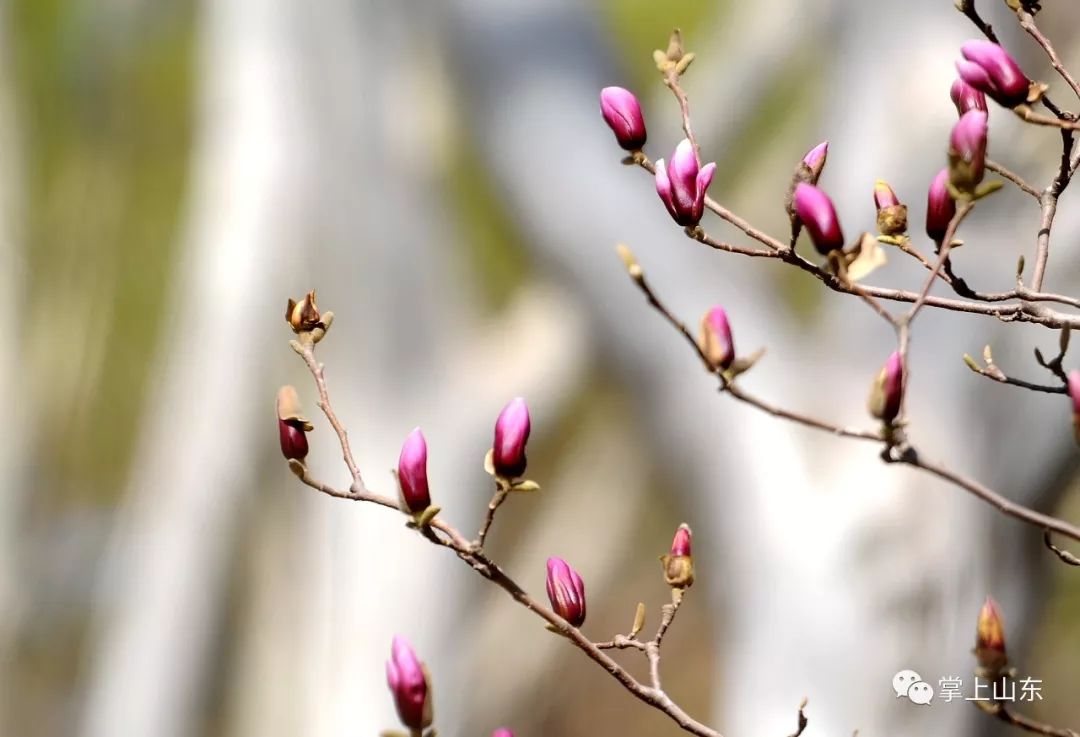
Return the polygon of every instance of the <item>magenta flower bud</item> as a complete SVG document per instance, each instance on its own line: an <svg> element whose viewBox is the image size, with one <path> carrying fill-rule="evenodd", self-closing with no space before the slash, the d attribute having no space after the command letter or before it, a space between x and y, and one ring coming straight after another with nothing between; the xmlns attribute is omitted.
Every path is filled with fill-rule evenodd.
<svg viewBox="0 0 1080 737"><path fill-rule="evenodd" d="M888 183L880 179L875 182L873 194L877 215L877 226L880 234L895 237L907 232L907 207L900 202L894 191Z"/></svg>
<svg viewBox="0 0 1080 737"><path fill-rule="evenodd" d="M900 205L900 201L889 184L883 180L878 179L875 183L873 193L875 207L879 212L886 208Z"/></svg>
<svg viewBox="0 0 1080 737"><path fill-rule="evenodd" d="M531 429L529 411L523 398L519 397L510 401L499 414L496 422L492 458L496 474L505 478L516 478L521 476L526 468L526 445Z"/></svg>
<svg viewBox="0 0 1080 737"><path fill-rule="evenodd" d="M972 194L985 175L985 165L988 125L988 113L980 110L973 110L964 114L954 126L950 137L949 158L949 181L958 190Z"/></svg>
<svg viewBox="0 0 1080 737"><path fill-rule="evenodd" d="M714 175L716 166L713 162L699 168L693 146L688 139L683 139L677 146L667 165L662 158L656 162L655 177L657 192L674 220L680 225L688 227L696 226L703 216L705 195Z"/></svg>
<svg viewBox="0 0 1080 737"><path fill-rule="evenodd" d="M671 556L689 556L693 553L691 549L692 535L689 526L684 523L677 528L671 547L670 552Z"/></svg>
<svg viewBox="0 0 1080 737"><path fill-rule="evenodd" d="M793 201L797 217L809 233L817 251L824 256L834 249L841 249L844 245L844 238L833 203L823 191L811 184L799 183L795 189Z"/></svg>
<svg viewBox="0 0 1080 737"><path fill-rule="evenodd" d="M677 529L671 545L670 553L660 557L666 583L673 588L684 589L692 585L694 578L694 568L691 547L692 534L688 525L684 523Z"/></svg>
<svg viewBox="0 0 1080 737"><path fill-rule="evenodd" d="M1067 382L1069 395L1072 403L1073 413L1074 436L1078 445L1080 445L1080 370L1074 370L1069 373Z"/></svg>
<svg viewBox="0 0 1080 737"><path fill-rule="evenodd" d="M803 158L802 163L808 168L808 176L804 181L815 185L820 177L827 160L828 148L828 141L823 141L809 151Z"/></svg>
<svg viewBox="0 0 1080 737"><path fill-rule="evenodd" d="M510 729L506 728L499 728L492 733L492 737L514 737L513 733Z"/></svg>
<svg viewBox="0 0 1080 737"><path fill-rule="evenodd" d="M872 387L868 403L868 408L872 416L881 420L887 424L891 424L899 414L901 406L903 393L903 362L900 352L896 351L890 355Z"/></svg>
<svg viewBox="0 0 1080 737"><path fill-rule="evenodd" d="M586 612L585 587L580 575L570 567L566 561L557 557L552 557L547 560L547 575L546 586L553 612L575 627L579 627L585 622Z"/></svg>
<svg viewBox="0 0 1080 737"><path fill-rule="evenodd" d="M418 514L428 508L431 504L427 474L427 445L421 430L417 426L407 437L400 452L398 464L398 479L402 504L407 511L413 514Z"/></svg>
<svg viewBox="0 0 1080 737"><path fill-rule="evenodd" d="M704 314L701 321L698 344L713 370L727 369L735 359L735 352L732 334L728 319L725 310L717 305Z"/></svg>
<svg viewBox="0 0 1080 737"><path fill-rule="evenodd" d="M430 692L430 680L425 666L419 661L407 639L396 635L392 640L391 658L386 665L387 682L394 699L399 718L403 725L413 730L426 729L432 722L432 700Z"/></svg>
<svg viewBox="0 0 1080 737"><path fill-rule="evenodd" d="M961 50L964 60L956 61L956 67L963 81L993 99L1004 107L1013 108L1027 101L1031 83L1015 61L1000 45L986 40L971 40L962 45Z"/></svg>
<svg viewBox="0 0 1080 737"><path fill-rule="evenodd" d="M956 209L954 201L948 190L947 184L949 177L949 169L943 169L937 175L932 182L928 191L927 205L926 228L927 235L936 243L941 243L945 236L950 222L955 214Z"/></svg>
<svg viewBox="0 0 1080 737"><path fill-rule="evenodd" d="M624 149L632 152L641 150L646 142L646 129L639 102L632 92L620 87L611 86L601 89L600 102L603 119L612 130L619 145Z"/></svg>
<svg viewBox="0 0 1080 737"><path fill-rule="evenodd" d="M979 110L986 111L988 110L984 94L967 83L962 79L956 79L951 86L950 95L959 115L962 115L971 110Z"/></svg>

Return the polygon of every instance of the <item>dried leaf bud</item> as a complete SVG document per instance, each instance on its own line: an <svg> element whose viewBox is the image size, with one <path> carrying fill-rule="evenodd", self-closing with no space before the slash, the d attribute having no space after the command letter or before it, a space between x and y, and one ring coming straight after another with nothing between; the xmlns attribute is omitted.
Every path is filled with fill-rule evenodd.
<svg viewBox="0 0 1080 737"><path fill-rule="evenodd" d="M716 167L715 163L710 163L700 167L692 144L688 139L683 139L677 146L668 163L661 159L656 162L655 171L655 180L657 192L673 219L680 225L688 227L698 225L703 215L706 192L714 176Z"/></svg>
<svg viewBox="0 0 1080 737"><path fill-rule="evenodd" d="M794 194L794 208L798 219L806 229L819 253L825 255L834 250L844 248L844 238L833 203L823 191L811 184L801 183L796 186Z"/></svg>
<svg viewBox="0 0 1080 737"><path fill-rule="evenodd" d="M967 193L974 193L977 186L984 178L988 128L988 115L985 111L971 110L963 115L952 129L948 153L949 167L949 180L955 189Z"/></svg>
<svg viewBox="0 0 1080 737"><path fill-rule="evenodd" d="M1031 83L1015 61L1000 45L987 40L971 40L962 45L961 50L964 60L956 61L956 67L963 81L993 99L1004 107L1013 108L1028 101Z"/></svg>
<svg viewBox="0 0 1080 737"><path fill-rule="evenodd" d="M517 397L507 404L500 413L496 421L492 457L492 462L497 475L510 479L520 477L526 470L526 445L531 429L531 423L528 408L523 398Z"/></svg>
<svg viewBox="0 0 1080 737"><path fill-rule="evenodd" d="M874 200L877 213L877 225L879 233L888 236L897 236L907 232L907 206L901 203L889 184L882 180L877 180L874 187Z"/></svg>
<svg viewBox="0 0 1080 737"><path fill-rule="evenodd" d="M873 384L868 402L868 408L872 416L881 420L886 424L891 424L897 417L901 407L903 392L903 363L901 355L898 351L890 355L884 366Z"/></svg>
<svg viewBox="0 0 1080 737"><path fill-rule="evenodd" d="M399 718L404 726L412 730L422 730L431 725L433 718L430 679L425 667L418 659L408 641L400 636L395 636L392 643L391 658L386 665L387 682L394 699Z"/></svg>
<svg viewBox="0 0 1080 737"><path fill-rule="evenodd" d="M647 138L645 125L639 102L634 94L623 88L615 86L602 88L600 95L600 102L603 119L614 133L618 143L624 149L631 152L642 150Z"/></svg>
<svg viewBox="0 0 1080 737"><path fill-rule="evenodd" d="M673 588L683 589L691 586L694 580L694 571L691 544L692 535L689 526L684 523L680 525L675 534L669 554L661 556L661 561L666 583Z"/></svg>
<svg viewBox="0 0 1080 737"><path fill-rule="evenodd" d="M1080 370L1072 370L1068 376L1068 391L1072 404L1073 414L1074 436L1078 445L1080 445Z"/></svg>
<svg viewBox="0 0 1080 737"><path fill-rule="evenodd" d="M991 676L997 674L1007 663L1003 620L996 603L991 597L987 598L980 611L977 626L975 652L976 658L981 668L985 670Z"/></svg>
<svg viewBox="0 0 1080 737"><path fill-rule="evenodd" d="M298 302L290 298L287 304L286 319L294 331L298 333L310 331L320 326L321 316L315 302L315 291L311 291Z"/></svg>
<svg viewBox="0 0 1080 737"><path fill-rule="evenodd" d="M719 306L715 306L703 315L700 327L699 346L713 370L727 369L735 359L735 352L732 334L725 310Z"/></svg>
<svg viewBox="0 0 1080 737"><path fill-rule="evenodd" d="M546 588L553 612L575 627L579 627L585 622L586 612L585 587L580 575L570 567L566 561L557 557L552 557L547 560L547 571Z"/></svg>
<svg viewBox="0 0 1080 737"><path fill-rule="evenodd" d="M280 444L283 455L287 459L303 460L308 453L308 443L305 433L313 429L311 423L303 416L298 396L294 387L287 385L279 389L276 402Z"/></svg>
<svg viewBox="0 0 1080 737"><path fill-rule="evenodd" d="M934 179L928 191L927 205L926 228L927 235L936 243L940 244L946 235L949 225L956 212L955 202L948 189L949 169L942 169Z"/></svg>
<svg viewBox="0 0 1080 737"><path fill-rule="evenodd" d="M431 505L427 473L427 457L428 453L426 441L418 426L407 437L400 452L398 464L398 479L402 504L407 511L413 514L421 513Z"/></svg>

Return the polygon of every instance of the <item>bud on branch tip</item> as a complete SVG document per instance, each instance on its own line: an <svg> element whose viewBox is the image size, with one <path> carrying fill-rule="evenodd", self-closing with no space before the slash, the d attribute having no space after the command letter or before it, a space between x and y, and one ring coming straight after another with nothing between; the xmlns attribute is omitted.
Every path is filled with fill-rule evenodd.
<svg viewBox="0 0 1080 737"><path fill-rule="evenodd" d="M629 152L641 151L647 139L645 125L639 102L632 92L620 87L610 86L602 89L600 95L600 102L603 119L612 130L619 145Z"/></svg>
<svg viewBox="0 0 1080 737"><path fill-rule="evenodd" d="M968 41L961 46L961 53L964 59L956 62L957 71L964 82L993 99L1004 107L1013 108L1027 102L1032 84L1012 57L997 43L982 39Z"/></svg>
<svg viewBox="0 0 1080 737"><path fill-rule="evenodd" d="M955 202L948 189L949 173L948 169L943 169L937 175L932 182L928 191L926 225L927 235L936 243L940 244L945 236L949 225L956 212Z"/></svg>
<svg viewBox="0 0 1080 737"><path fill-rule="evenodd" d="M731 329L725 310L719 306L715 306L704 314L701 320L699 338L699 347L714 371L726 369L730 367L735 358L735 351Z"/></svg>
<svg viewBox="0 0 1080 737"><path fill-rule="evenodd" d="M1007 663L1004 629L1003 621L996 602L988 596L979 613L977 624L975 652L977 661L987 676L994 677Z"/></svg>
<svg viewBox="0 0 1080 737"><path fill-rule="evenodd" d="M843 248L844 238L832 200L822 190L811 184L799 183L795 189L793 201L796 215L811 237L815 247L821 255L825 255L834 250Z"/></svg>
<svg viewBox="0 0 1080 737"><path fill-rule="evenodd" d="M960 117L951 132L948 155L949 163L949 182L958 191L972 196L984 177L988 128L988 113L981 110L970 110Z"/></svg>
<svg viewBox="0 0 1080 737"><path fill-rule="evenodd" d="M547 573L546 586L549 599L554 612L574 627L579 627L584 623L586 616L585 584L579 574L571 568L563 558L552 557L547 560Z"/></svg>
<svg viewBox="0 0 1080 737"><path fill-rule="evenodd" d="M528 408L523 398L517 397L509 402L499 414L495 426L492 461L496 475L508 479L518 478L525 472L527 460L525 451L531 428L531 423Z"/></svg>
<svg viewBox="0 0 1080 737"><path fill-rule="evenodd" d="M677 146L668 163L661 159L656 162L655 171L655 180L657 192L672 218L680 225L687 227L697 226L703 216L705 195L715 173L716 163L710 163L700 167L692 144L688 139L683 139Z"/></svg>
<svg viewBox="0 0 1080 737"><path fill-rule="evenodd" d="M670 553L660 557L666 583L673 588L684 589L692 585L694 578L694 571L691 545L692 539L692 534L688 525L683 523L677 529L670 549Z"/></svg>
<svg viewBox="0 0 1080 737"><path fill-rule="evenodd" d="M395 636L392 643L391 658L386 665L387 682L394 699L399 718L403 725L413 730L426 729L432 722L432 702L429 676L425 667L418 659L408 641L400 636Z"/></svg>
<svg viewBox="0 0 1080 737"><path fill-rule="evenodd" d="M868 408L872 416L883 421L886 425L891 425L899 414L901 406L903 393L903 361L900 352L896 351L890 355L872 387L868 403Z"/></svg>
<svg viewBox="0 0 1080 737"><path fill-rule="evenodd" d="M402 505L408 513L419 514L431 505L427 473L427 457L428 453L426 441L418 426L407 437L400 452L398 464L398 479Z"/></svg>

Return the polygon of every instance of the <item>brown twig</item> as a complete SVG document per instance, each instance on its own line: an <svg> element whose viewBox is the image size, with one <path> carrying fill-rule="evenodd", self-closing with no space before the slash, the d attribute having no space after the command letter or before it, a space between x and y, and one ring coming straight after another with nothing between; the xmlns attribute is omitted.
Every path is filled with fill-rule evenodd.
<svg viewBox="0 0 1080 737"><path fill-rule="evenodd" d="M364 483L358 466L352 454L348 439L347 431L337 417L330 403L323 366L316 360L314 350L315 343L311 338L310 334L303 334L295 341L294 350L299 346L298 352L314 377L319 397L318 406L323 412L337 435L345 463L348 468L352 478L353 489L359 492L364 489Z"/></svg>
<svg viewBox="0 0 1080 737"><path fill-rule="evenodd" d="M998 174L1015 185L1024 192L1038 201L1041 197L1041 193L1034 187L1028 183L1020 176L993 160L987 159L985 162L985 168Z"/></svg>
<svg viewBox="0 0 1080 737"><path fill-rule="evenodd" d="M1020 714L1011 711L1002 703L995 702L975 701L981 710L1007 723L1033 733L1044 735L1048 737L1080 737L1080 733L1068 728L1061 728L1040 722Z"/></svg>
<svg viewBox="0 0 1080 737"><path fill-rule="evenodd" d="M1032 15L1021 7L1015 11L1021 27L1040 45L1046 54L1052 66L1079 99L1080 99L1080 86L1063 64L1050 41L1038 28Z"/></svg>
<svg viewBox="0 0 1080 737"><path fill-rule="evenodd" d="M805 714L805 710L808 700L804 697L800 703L798 710L797 723L797 728L795 732L790 735L790 737L799 737L804 731L808 723L808 720Z"/></svg>
<svg viewBox="0 0 1080 737"><path fill-rule="evenodd" d="M482 548L486 540L487 535L492 526L497 510L506 499L509 493L509 489L505 487L502 483L497 481L497 488L488 505L484 520L477 536L477 547Z"/></svg>
<svg viewBox="0 0 1080 737"><path fill-rule="evenodd" d="M1044 542L1045 546L1061 559L1065 563L1072 566L1080 566L1080 558L1072 553L1058 547L1052 543L1051 530L1044 530Z"/></svg>

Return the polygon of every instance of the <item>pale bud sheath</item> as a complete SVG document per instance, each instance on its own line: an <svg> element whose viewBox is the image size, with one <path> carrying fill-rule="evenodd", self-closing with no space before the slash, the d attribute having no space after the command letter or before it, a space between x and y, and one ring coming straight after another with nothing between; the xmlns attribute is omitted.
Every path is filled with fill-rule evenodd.
<svg viewBox="0 0 1080 737"><path fill-rule="evenodd" d="M642 150L647 138L645 125L639 101L629 90L615 86L602 88L600 95L600 102L603 119L612 130L618 143L624 149L631 152Z"/></svg>
<svg viewBox="0 0 1080 737"><path fill-rule="evenodd" d="M312 429L311 423L307 421L302 412L298 396L294 387L287 385L281 387L278 392L276 404L280 447L284 457L288 460L304 460L309 450L306 433Z"/></svg>
<svg viewBox="0 0 1080 737"><path fill-rule="evenodd" d="M411 431L403 445L398 460L398 478L402 504L408 512L415 514L422 512L429 507L431 503L427 472L427 459L428 453L426 441L419 427Z"/></svg>
<svg viewBox="0 0 1080 737"><path fill-rule="evenodd" d="M575 627L579 627L584 623L586 616L585 584L579 574L571 568L563 558L552 557L547 560L547 576L546 583L547 593L554 613Z"/></svg>
<svg viewBox="0 0 1080 737"><path fill-rule="evenodd" d="M416 656L411 646L406 639L400 636L395 636L392 643L391 658L386 665L387 683L394 699L398 715L403 725L413 730L426 729L433 720L430 681L426 669Z"/></svg>
<svg viewBox="0 0 1080 737"><path fill-rule="evenodd" d="M677 146L668 163L661 159L656 162L655 179L657 192L672 218L680 225L687 227L697 226L703 215L706 192L714 176L716 167L714 162L699 168L693 146L688 139L683 139Z"/></svg>

